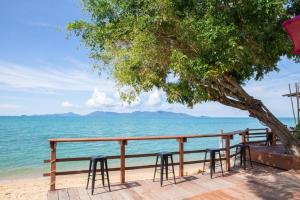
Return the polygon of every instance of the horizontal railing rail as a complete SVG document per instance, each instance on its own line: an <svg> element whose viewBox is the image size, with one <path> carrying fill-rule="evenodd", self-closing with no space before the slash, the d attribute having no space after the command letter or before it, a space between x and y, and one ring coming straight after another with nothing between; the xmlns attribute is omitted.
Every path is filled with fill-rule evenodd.
<svg viewBox="0 0 300 200"><path fill-rule="evenodd" d="M277 140L279 139L268 129L270 128L260 128L258 129L246 129L246 132L244 136L245 138L244 137L245 142L250 144L257 143L263 143L273 145L275 145ZM265 138L261 140L251 140L254 139L258 139L261 138Z"/></svg>
<svg viewBox="0 0 300 200"><path fill-rule="evenodd" d="M56 159L56 162L62 162L79 161L83 161L88 160L91 158L89 157L76 157L72 158L64 158ZM157 153L149 153L147 154L139 154L125 155L125 158L132 158L149 157L153 157L157 155ZM184 154L198 153L202 153L206 151L204 150L192 150L190 151L184 151ZM112 156L107 156L107 159L119 159L120 157L119 155L116 155ZM44 160L44 163L50 163L51 160ZM170 152L173 154L179 154L179 152ZM224 148L220 150L225 150L225 148Z"/></svg>
<svg viewBox="0 0 300 200"><path fill-rule="evenodd" d="M125 158L131 158L154 157L157 153L132 154L126 155L125 152L125 147L128 143L128 141L153 140L175 140L178 142L179 146L178 145L179 150L171 153L178 155L178 161L174 164L179 166L179 175L183 176L185 164L192 164L201 163L205 161L201 159L188 161L184 161L184 154L202 153L206 151L206 149L202 149L185 151L184 148L184 144L188 139L203 138L220 138L224 139L225 143L225 147L220 149L225 152L225 156L223 159L226 163L226 170L230 171L230 158L235 155L231 153L230 149L235 148L237 145L230 145L230 141L237 135L241 137L240 142L252 142L247 137L254 129L246 129L227 133L215 134L205 134L183 135L164 136L122 137L100 138L57 138L49 139L50 146L51 150L51 156L50 160L44 160L44 163L50 163L50 172L42 174L45 176L50 176L50 190L55 190L56 180L56 176L61 175L77 174L82 173L86 173L89 171L87 170L61 171L57 171L56 167L56 163L63 162L70 162L85 161L90 159L90 157L56 158L56 147L58 143L91 142L118 142L120 146L120 154L106 157L110 160L116 159L120 159L120 167L109 168L110 171L120 171L120 182L123 183L125 182L125 171L130 170L148 168L154 167L154 165L125 166ZM265 129L256 129L254 130L267 130Z"/></svg>
<svg viewBox="0 0 300 200"><path fill-rule="evenodd" d="M101 138L60 138L50 139L47 141L52 142L62 143L65 142L98 142L103 141L101 142L108 141L122 141L127 140L125 141L142 140L163 140L176 139L200 138L219 137L226 137L226 135L231 135L240 134L244 132L245 131L237 131L233 132L220 134L204 134L184 135L164 136L150 136L126 137L121 137Z"/></svg>

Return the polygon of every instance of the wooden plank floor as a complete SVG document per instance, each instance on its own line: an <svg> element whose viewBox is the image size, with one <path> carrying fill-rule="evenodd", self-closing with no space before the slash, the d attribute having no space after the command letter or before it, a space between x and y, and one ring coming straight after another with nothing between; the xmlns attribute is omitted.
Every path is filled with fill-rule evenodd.
<svg viewBox="0 0 300 200"><path fill-rule="evenodd" d="M222 177L218 173L216 178L210 179L209 174L190 176L182 178L177 178L177 184L173 184L171 180L165 183L163 187L160 187L159 181L153 182L150 180L143 180L121 184L112 184L111 188L113 192L108 192L108 190L104 188L100 188L95 189L94 195L91 195L91 191L84 188L69 188L57 190L53 192L48 192L48 200L113 200L128 199L139 200L143 199L150 200L169 200L183 199L190 200L230 200L243 199L247 200L264 199L277 200L296 199L300 200L300 173L296 171L284 171L269 167L259 165L255 165L253 169L243 170L235 170Z"/></svg>

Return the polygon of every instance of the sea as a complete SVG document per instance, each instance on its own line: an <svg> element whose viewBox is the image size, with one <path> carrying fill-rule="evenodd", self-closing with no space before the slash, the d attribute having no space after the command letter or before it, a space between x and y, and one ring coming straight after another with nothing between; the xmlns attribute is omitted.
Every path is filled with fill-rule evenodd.
<svg viewBox="0 0 300 200"><path fill-rule="evenodd" d="M34 116L0 117L0 180L4 180L31 177L41 177L44 172L49 172L50 168L49 163L44 163L43 161L50 158L50 151L48 139L53 138L104 137L152 136L159 135L159 136L201 134L215 134L222 131L227 132L249 128L267 128L254 118L226 118L204 117L194 117L183 115L140 115L112 115L90 116ZM86 142L84 143L59 143L57 146L57 158L80 157L95 155L119 155L120 149L118 142ZM153 153L161 151L178 151L178 141L174 140L130 141L126 147L126 154ZM196 150L214 147L219 147L221 141L217 138L201 138L199 139L189 139L185 145L185 150ZM87 169L88 165L88 161L81 161L77 162L57 163L57 171ZM150 157L146 158L136 158L126 159L126 166L130 166L148 164L154 164L155 158ZM194 154L185 156L185 160L193 160L202 158L203 155ZM281 121L288 126L293 126L293 118L280 118ZM119 166L119 160L110 160L108 166ZM240 139L236 137L231 143L237 143Z"/></svg>

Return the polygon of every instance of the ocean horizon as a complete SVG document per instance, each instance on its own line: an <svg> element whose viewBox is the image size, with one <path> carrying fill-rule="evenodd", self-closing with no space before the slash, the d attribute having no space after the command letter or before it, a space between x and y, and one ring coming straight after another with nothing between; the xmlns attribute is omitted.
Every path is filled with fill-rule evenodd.
<svg viewBox="0 0 300 200"><path fill-rule="evenodd" d="M227 132L249 128L267 128L257 120L253 118L245 117L197 117L172 113L164 114L157 112L140 114L111 115L78 116L47 115L45 116L0 116L0 180L30 177L41 177L43 172L49 172L49 165L42 162L50 158L50 151L48 139L55 138L102 137L117 137L167 135L214 134L222 131ZM107 155L119 155L119 144L116 142L95 142L91 143L65 143L57 145L57 158L89 156L98 154ZM156 141L130 141L126 147L126 154L151 153L162 151L178 151L178 143L174 140ZM203 149L211 147L218 147L220 141L216 138L203 138L199 139L189 139L185 145L185 150L192 150ZM57 163L57 171L85 169L89 166L87 161L59 163ZM153 164L155 158L133 159L126 159L126 165L129 166L147 164ZM279 118L282 122L288 126L293 126L293 118L285 117L287 118ZM202 155L194 154L185 156L185 160L200 159ZM109 166L119 166L119 160L111 160ZM235 138L231 143L237 143L239 138Z"/></svg>

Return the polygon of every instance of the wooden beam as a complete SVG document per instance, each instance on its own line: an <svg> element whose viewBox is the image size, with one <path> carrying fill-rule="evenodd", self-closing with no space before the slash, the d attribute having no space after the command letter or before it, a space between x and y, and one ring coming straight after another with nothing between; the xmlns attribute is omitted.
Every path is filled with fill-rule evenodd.
<svg viewBox="0 0 300 200"><path fill-rule="evenodd" d="M181 138L176 140L179 142L179 176L182 176L180 177L184 176L184 143L188 140L185 138Z"/></svg>
<svg viewBox="0 0 300 200"><path fill-rule="evenodd" d="M264 128L256 128L258 129L250 128L252 129L248 128L246 129L249 131L258 131L259 130L264 131L266 129Z"/></svg>
<svg viewBox="0 0 300 200"><path fill-rule="evenodd" d="M50 164L51 162L50 167L50 191L54 191L55 190L56 182L56 142L50 142L50 151L51 149L50 155L51 159Z"/></svg>
<svg viewBox="0 0 300 200"><path fill-rule="evenodd" d="M228 137L225 139L226 143L225 141L225 145L226 151L225 149L226 153L226 170L229 171L230 171L230 158L231 160L230 155L230 137Z"/></svg>
<svg viewBox="0 0 300 200"><path fill-rule="evenodd" d="M119 141L120 147L120 181L121 183L125 183L125 147L127 144L127 140L121 140Z"/></svg>
<svg viewBox="0 0 300 200"><path fill-rule="evenodd" d="M90 160L90 157L75 157L71 158L56 158L56 163L61 162L72 162L81 161ZM156 157L157 155L157 153L149 153L147 154L135 154L125 155L125 158L133 158L150 157ZM192 150L184 151L184 154L203 153L207 150L203 149L201 150ZM120 155L114 155L112 156L107 156L108 161L109 160L114 159L120 159ZM51 160L44 160L44 163L50 163ZM175 152L171 152L171 153L176 155L180 153L177 151Z"/></svg>
<svg viewBox="0 0 300 200"><path fill-rule="evenodd" d="M149 136L129 137L121 137L101 138L54 138L47 140L50 142L91 142L110 141L116 141L127 140L125 141L134 140L155 140L172 139L191 138L203 138L220 137L223 135L221 134L195 134L193 135L185 135L165 136ZM235 135L240 134L245 131L242 130L226 133L223 134Z"/></svg>
<svg viewBox="0 0 300 200"><path fill-rule="evenodd" d="M56 176L64 175L79 174L84 173L88 173L88 170L77 170L75 171L66 171L56 172ZM133 166L125 167L126 170L133 170L140 169L153 168L156 166L154 165L141 165L139 166ZM191 161L185 161L184 164L193 164L202 163L205 161L203 160L193 160ZM121 169L118 167L114 168L110 168L107 170L112 171L118 171ZM43 173L43 176L50 176L50 173ZM175 162L174 165L179 165L179 162ZM221 159L225 161L225 158L223 158ZM96 170L100 172L100 169ZM230 156L233 157L234 155L234 154Z"/></svg>

